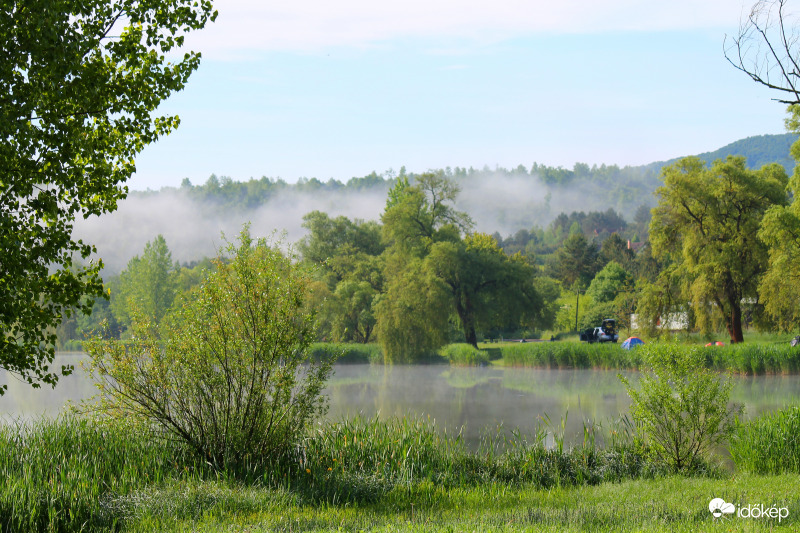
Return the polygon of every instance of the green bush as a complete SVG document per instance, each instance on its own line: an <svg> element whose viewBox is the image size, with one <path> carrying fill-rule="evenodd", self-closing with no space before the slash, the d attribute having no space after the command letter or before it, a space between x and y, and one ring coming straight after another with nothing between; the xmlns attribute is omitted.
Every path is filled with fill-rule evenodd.
<svg viewBox="0 0 800 533"><path fill-rule="evenodd" d="M457 344L451 344L446 346L439 351L440 355L447 359L451 365L462 366L475 366L488 364L491 355L485 350L479 350L470 344L462 343Z"/></svg>
<svg viewBox="0 0 800 533"><path fill-rule="evenodd" d="M313 343L308 350L311 356L315 361L334 360L338 363L343 363L356 364L360 363L381 364L385 361L380 345L376 344L334 343Z"/></svg>
<svg viewBox="0 0 800 533"><path fill-rule="evenodd" d="M763 415L750 421L738 423L730 441L729 448L732 458L737 469L746 472L760 474L800 473L800 406L794 406Z"/></svg>
<svg viewBox="0 0 800 533"><path fill-rule="evenodd" d="M642 351L645 357L645 370L641 376L638 388L634 388L625 376L619 376L632 400L631 413L643 435L660 459L676 472L695 469L698 463L711 448L724 442L732 431L738 408L728 406L733 381L723 379L716 373L706 368L706 350L700 347L686 348L673 345L647 345Z"/></svg>
<svg viewBox="0 0 800 533"><path fill-rule="evenodd" d="M253 241L246 227L240 234L238 246L228 245L231 261L218 261L216 270L169 317L159 338L147 323L134 323L135 341L125 344L119 341L95 341L88 348L96 376L100 381L104 409L114 417L136 419L146 426L158 426L167 434L187 444L205 461L221 470L251 469L253 465L291 449L302 436L307 423L323 413L326 406L322 391L333 361L309 362L308 350L313 334L313 318L304 305L311 277L294 262L264 240Z"/></svg>

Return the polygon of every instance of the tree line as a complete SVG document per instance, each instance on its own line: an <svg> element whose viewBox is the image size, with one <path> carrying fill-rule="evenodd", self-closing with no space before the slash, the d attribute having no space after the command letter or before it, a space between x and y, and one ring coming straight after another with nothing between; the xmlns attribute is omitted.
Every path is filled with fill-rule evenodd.
<svg viewBox="0 0 800 533"><path fill-rule="evenodd" d="M742 157L730 157L707 165L698 158L685 158L662 170L663 185L656 191L658 202L654 209L638 208L631 223L615 211L562 213L545 228L522 229L506 237L476 232L469 214L455 209L460 184L444 171L398 177L387 193L385 207L379 221L367 221L313 211L302 218L309 233L296 244L299 260L314 269L309 305L317 309L316 340L343 342L380 342L389 361L419 361L449 341L476 344L482 339L538 336L545 330L553 334L595 326L605 317L617 318L622 327L630 327L631 314L638 314L638 327L658 335L660 323L677 313L684 317L687 329L709 332L727 330L732 342L742 342L746 326L789 331L797 327L797 276L791 266L800 248L800 211L793 193L798 184L776 163L751 171ZM106 281L107 299L96 300L93 314L64 320L58 334L62 342L102 330L103 336L124 337L136 314L145 315L150 323L159 324L179 295L199 285L213 266L209 259L183 266L173 262L164 237L158 236L117 276Z"/></svg>

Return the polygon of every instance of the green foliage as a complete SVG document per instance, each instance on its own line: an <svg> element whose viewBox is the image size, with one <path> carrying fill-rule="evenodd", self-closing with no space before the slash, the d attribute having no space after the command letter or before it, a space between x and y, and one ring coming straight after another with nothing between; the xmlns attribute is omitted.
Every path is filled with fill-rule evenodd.
<svg viewBox="0 0 800 533"><path fill-rule="evenodd" d="M569 236L565 241L563 247L558 249L554 262L551 266L552 276L560 280L565 287L570 288L577 284L583 287L587 287L601 267L596 243L588 241L581 232Z"/></svg>
<svg viewBox="0 0 800 533"><path fill-rule="evenodd" d="M475 366L488 364L490 357L488 351L476 349L473 345L464 343L450 344L441 349L439 353L450 362L451 365L460 366Z"/></svg>
<svg viewBox="0 0 800 533"><path fill-rule="evenodd" d="M418 260L405 261L400 258L396 258L389 263L397 263L396 270L388 275L385 293L381 295L376 304L378 338L388 362L396 363L421 361L432 356L436 350L447 342L448 322L448 296L443 286L424 269L422 261Z"/></svg>
<svg viewBox="0 0 800 533"><path fill-rule="evenodd" d="M789 206L780 205L772 206L764 216L758 236L769 246L769 267L759 286L760 293L763 297L765 311L781 331L796 331L800 323L800 275L796 266L800 260L800 170L796 167L787 187L792 194L792 202ZM795 132L800 131L800 106L795 105L789 107L790 116L787 120L787 128ZM791 154L796 160L800 159L800 141L795 141L791 148Z"/></svg>
<svg viewBox="0 0 800 533"><path fill-rule="evenodd" d="M742 157L730 157L724 161L716 161L709 169L697 158L686 158L663 170L664 186L658 189L659 204L653 211L650 233L654 254L660 257L670 257L675 262L672 268L659 276L672 278L669 282L678 281L682 301L691 301L695 315L701 328L710 329L715 316L721 317L725 322L732 342L743 342L741 300L755 297L759 279L767 266L767 251L757 234L763 215L772 205L785 205L787 179L784 169L778 165L768 165L757 171L748 170ZM662 315L673 310L662 309Z"/></svg>
<svg viewBox="0 0 800 533"><path fill-rule="evenodd" d="M800 349L791 346L789 342L777 343L755 343L749 342L730 346L709 348L705 352L707 366L714 369L723 370L749 375L778 374L795 374L800 372Z"/></svg>
<svg viewBox="0 0 800 533"><path fill-rule="evenodd" d="M773 412L763 414L753 420L739 422L730 440L729 448L731 456L738 471L762 474L772 474L789 473L800 474L800 406L792 406Z"/></svg>
<svg viewBox="0 0 800 533"><path fill-rule="evenodd" d="M178 127L178 117L152 117L155 110L169 95L184 88L190 74L198 67L200 55L191 51L181 55L177 61L166 58L184 43L184 33L201 28L216 16L209 0L166 0L156 3L138 1L68 0L57 2L37 0L30 2L6 2L0 9L0 40L4 54L0 75L0 139L0 214L0 247L3 251L0 280L0 365L37 387L40 381L54 386L59 375L48 367L54 357L55 327L75 312L90 313L93 298L104 294L100 278L101 262L82 267L76 257L86 259L95 251L93 246L72 237L74 219L113 211L128 191L122 184L135 172L134 159L147 145Z"/></svg>
<svg viewBox="0 0 800 533"><path fill-rule="evenodd" d="M379 344L366 344L340 343L312 343L309 349L309 355L316 361L320 361L325 360L334 361L338 364L357 364L361 363L380 364L384 363L384 355Z"/></svg>
<svg viewBox="0 0 800 533"><path fill-rule="evenodd" d="M229 262L218 261L216 269L198 290L185 299L163 327L162 341L155 337L148 324L133 323L134 341L127 344L117 341L96 341L88 347L95 373L100 381L104 408L114 417L130 417L147 425L157 425L174 438L185 442L205 461L217 468L234 470L269 460L273 455L284 453L299 439L306 424L325 411L325 402L320 393L331 370L331 360L308 365L308 347L312 340L313 318L304 305L310 279L308 274L264 240L253 241L246 227L240 234L238 246L228 245Z"/></svg>
<svg viewBox="0 0 800 533"><path fill-rule="evenodd" d="M331 315L331 329L332 339L337 342L351 342L366 343L370 341L376 323L376 319L373 310L373 302L379 293L366 281L359 282L347 280L339 283L327 306L326 311Z"/></svg>
<svg viewBox="0 0 800 533"><path fill-rule="evenodd" d="M132 315L138 314L143 319L157 327L172 306L177 293L177 274L178 266L172 262L171 255L163 235L158 235L154 240L146 244L141 258L136 256L130 260L127 267L120 275L111 296L111 309L117 321L126 327L131 327Z"/></svg>
<svg viewBox="0 0 800 533"><path fill-rule="evenodd" d="M711 448L724 442L733 430L735 417L739 409L728 406L732 382L707 369L703 348L697 347L687 349L673 345L648 344L638 349L645 355L646 369L639 381L638 388L633 386L626 377L620 376L632 400L631 413L639 428L659 458L677 472L694 469Z"/></svg>
<svg viewBox="0 0 800 533"><path fill-rule="evenodd" d="M479 233L466 236L462 242L436 242L425 260L425 266L448 289L452 308L459 320L466 342L477 347L476 328L490 329L495 326L520 325L527 319L531 320L538 315L541 308L541 299L534 284L535 270L518 254L512 257L506 255L491 236Z"/></svg>
<svg viewBox="0 0 800 533"><path fill-rule="evenodd" d="M628 291L633 288L634 280L631 274L627 271L618 263L612 260L601 270L596 275L587 289L587 293L596 303L605 303L613 301L620 292Z"/></svg>

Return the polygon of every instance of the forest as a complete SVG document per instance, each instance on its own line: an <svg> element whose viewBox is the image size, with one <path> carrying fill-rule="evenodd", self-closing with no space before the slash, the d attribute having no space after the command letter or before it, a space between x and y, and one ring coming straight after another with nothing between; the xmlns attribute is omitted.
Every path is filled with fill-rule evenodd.
<svg viewBox="0 0 800 533"><path fill-rule="evenodd" d="M367 189L384 195L385 203L377 221L312 210L301 216L304 235L292 242L273 237L314 273L310 304L317 309L316 341L380 343L388 361L417 361L447 343L516 338L554 338L597 325L604 317L615 317L622 328L631 328L631 315L638 315L636 327L651 336L666 332L658 327L663 316L685 315L687 329L711 334L727 330L733 342L744 340L742 331L751 327L790 331L796 328L792 302L780 296L787 279L777 252L766 244L781 230L779 209L790 209L785 168L775 163L754 171L744 157L724 154L724 149L713 153L728 157L709 164L701 157L682 159L663 166L630 167L576 165L572 171L535 164L529 169L442 169L420 174L374 174L346 182L303 180L294 185L268 178L241 182L214 176L198 187L185 180L180 190L202 209L222 213L255 209L286 191L313 196L336 191L356 195ZM118 272L105 275L105 297L95 301L91 315L75 314L57 328L60 349L78 349L84 339L97 336L126 339L136 315L158 325L183 296L198 287L221 258L213 255L177 262L164 235L155 236ZM628 207L558 212L545 224L529 224L505 233L479 231L487 225L476 220L463 198L479 183L498 182L504 176L535 180L549 187L544 199L529 200L540 208L515 212L478 210L483 220L540 220L546 205L560 192L580 196L583 190L606 191L581 203L597 206L626 203ZM732 229L723 217L715 221L716 232L730 232L728 237L715 236L715 257L684 254L685 244L696 238L701 251L709 236L692 228L692 218L678 209L688 200L697 202L699 183L705 183L709 201L718 212L747 207L748 219ZM785 135L749 139L729 145L758 159L768 147L778 150L797 136ZM748 257L718 279L701 268L744 253ZM759 204L746 194L722 196L713 189L746 187L770 200ZM753 225L745 235L756 235L764 219L763 239L742 242L742 223ZM154 197L175 191L149 192L135 195Z"/></svg>

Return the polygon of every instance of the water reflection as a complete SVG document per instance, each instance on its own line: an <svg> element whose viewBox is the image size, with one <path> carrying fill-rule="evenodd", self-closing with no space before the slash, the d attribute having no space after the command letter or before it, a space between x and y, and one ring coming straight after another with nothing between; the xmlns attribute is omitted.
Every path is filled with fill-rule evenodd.
<svg viewBox="0 0 800 533"><path fill-rule="evenodd" d="M463 437L474 445L483 431L515 428L530 433L547 417L558 430L566 414L565 434L568 441L575 441L582 433L584 421L591 420L606 425L629 410L630 401L615 371L514 368L459 368L442 365L398 366L366 365L337 365L325 391L330 399L329 419L335 420L360 413L367 417L424 416L435 420L437 427L453 432L463 428ZM56 415L67 401L78 402L95 394L96 389L80 367L83 353L56 356L55 367L72 363L76 368L73 375L62 378L56 388L35 389L0 371L0 382L9 384L7 395L0 397L0 411L10 417L48 415ZM745 405L747 416L797 403L800 392L800 376L737 376L731 400ZM626 373L634 382L637 378L637 373Z"/></svg>

